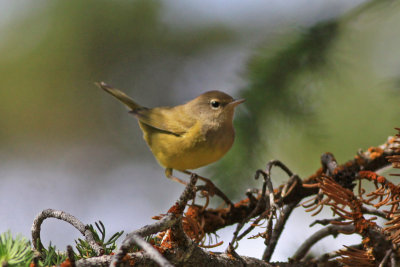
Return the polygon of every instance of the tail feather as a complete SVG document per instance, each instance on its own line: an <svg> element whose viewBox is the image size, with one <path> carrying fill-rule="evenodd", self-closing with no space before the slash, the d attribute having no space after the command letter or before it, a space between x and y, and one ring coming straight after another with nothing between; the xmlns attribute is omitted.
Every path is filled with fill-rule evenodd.
<svg viewBox="0 0 400 267"><path fill-rule="evenodd" d="M140 105L139 105L135 102L127 95L121 91L117 89L110 86L103 82L95 82L96 85L104 90L119 100L126 105L129 109L133 111L141 107Z"/></svg>

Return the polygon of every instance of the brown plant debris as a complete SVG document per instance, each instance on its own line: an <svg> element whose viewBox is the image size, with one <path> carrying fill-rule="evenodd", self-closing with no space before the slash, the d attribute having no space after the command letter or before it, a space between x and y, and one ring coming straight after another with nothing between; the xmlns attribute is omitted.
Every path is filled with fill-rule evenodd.
<svg viewBox="0 0 400 267"><path fill-rule="evenodd" d="M321 157L321 167L306 179L302 179L279 160L271 160L262 171L257 169L255 179L262 178L259 187L247 190L246 197L234 204L222 191L207 179L191 173L190 181L176 202L165 214L153 217L157 221L128 234L114 255L76 261L76 266L93 266L94 262L101 265L122 266L154 266L158 264L162 266L195 266L205 262L211 266L268 266L287 221L295 208L302 206L313 216L320 214L324 208L328 208L333 212L334 218L324 218L316 220L312 225L318 224L323 227L305 240L287 263L274 263L275 266L354 266L388 266L393 267L398 265L400 236L400 185L391 180L399 174L388 177L378 174L380 170L386 167L400 168L400 132L395 137L389 137L384 144L357 153L354 158L343 164L339 164L332 153L324 153ZM339 234L351 235L355 234L361 236L362 243L344 247L338 251L328 252L321 256L309 256L309 251L313 245L327 236L335 236ZM62 211L45 210L35 220L32 230L33 241L40 249L40 227L44 219L51 217L62 219L74 225L91 242L91 238L82 223L72 216L66 216ZM235 251L241 238L264 238L265 250L261 259L240 256ZM224 245L217 238L216 231L233 223L237 225L225 253L213 253L203 249ZM274 188L271 170L278 167L287 174L287 182ZM210 207L210 198L219 198L226 205L216 208ZM205 198L205 204L201 205L194 203L197 196ZM141 250L129 250L135 245ZM198 178L204 184L197 184ZM262 229L255 234L251 231Z"/></svg>

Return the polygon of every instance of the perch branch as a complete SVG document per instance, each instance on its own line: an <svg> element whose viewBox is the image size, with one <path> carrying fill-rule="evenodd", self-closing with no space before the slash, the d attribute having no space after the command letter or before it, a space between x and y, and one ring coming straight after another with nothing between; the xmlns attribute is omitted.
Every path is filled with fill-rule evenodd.
<svg viewBox="0 0 400 267"><path fill-rule="evenodd" d="M210 179L200 176L189 171L185 170L184 173L191 175L196 175L198 178L204 182L205 182L205 186L197 186L198 191L200 190L204 190L208 192L213 196L213 195L217 195L218 196L225 201L225 202L229 207L233 207L233 202L216 186L215 185Z"/></svg>
<svg viewBox="0 0 400 267"><path fill-rule="evenodd" d="M396 145L389 137L389 141L377 147L373 147L364 152L360 152L351 160L343 164L338 165L333 172L333 178L346 188L350 187L354 180L360 170L364 170L377 171L390 165L391 164L386 157L400 154L394 150ZM253 218L259 215L266 210L260 210L254 214L254 199L248 197L234 204L234 207L230 209L206 209L201 214L204 219L204 229L205 233L212 233L229 225L237 223L242 223L244 218L248 217L253 212ZM318 188L305 186L315 184L317 178L324 174L322 167L312 175L295 185L291 192L284 195L281 201L285 204L294 203L298 203L305 198L318 194ZM279 188L273 193L278 199L282 194L283 188ZM256 196L257 203L261 196ZM328 163L328 166L332 169L333 165ZM221 218L217 222L213 218ZM382 151L380 154L373 151Z"/></svg>
<svg viewBox="0 0 400 267"><path fill-rule="evenodd" d="M185 264L181 264L177 263L177 266L207 266L230 267L241 267L245 266L262 267L272 267L287 266L287 263L279 263L272 265L258 259L244 256L239 260L225 253L209 253L197 247L193 252L192 255ZM122 262L118 267L129 267L133 266L140 267L158 267L159 265L149 258L145 252L141 251L140 252L130 253L125 256L127 260ZM110 266L111 256L107 255L103 256L78 260L76 266L79 267L88 267L99 266L103 267ZM297 264L296 267L307 267L307 264ZM176 255L169 255L170 261Z"/></svg>
<svg viewBox="0 0 400 267"><path fill-rule="evenodd" d="M164 231L171 227L177 223L181 223L182 214L185 208L187 203L190 199L194 197L195 191L195 185L197 181L198 177L196 174L192 174L189 182L186 186L184 190L179 198L176 202L174 206L168 211L168 214L159 221L141 228L128 234L124 241L122 243L120 247L116 252L111 261L110 266L119 266L123 260L123 259L131 247L135 244L137 244L137 237L143 237L151 235L159 232ZM161 255L157 257L157 261L160 259Z"/></svg>

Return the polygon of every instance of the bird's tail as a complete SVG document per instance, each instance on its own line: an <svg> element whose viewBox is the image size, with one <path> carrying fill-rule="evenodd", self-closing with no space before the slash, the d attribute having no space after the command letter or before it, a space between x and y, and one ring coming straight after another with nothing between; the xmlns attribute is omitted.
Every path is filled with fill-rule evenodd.
<svg viewBox="0 0 400 267"><path fill-rule="evenodd" d="M96 85L104 90L108 93L112 95L119 100L124 103L127 107L133 111L141 107L140 105L139 105L135 102L131 98L121 91L117 89L110 86L103 82L95 82Z"/></svg>

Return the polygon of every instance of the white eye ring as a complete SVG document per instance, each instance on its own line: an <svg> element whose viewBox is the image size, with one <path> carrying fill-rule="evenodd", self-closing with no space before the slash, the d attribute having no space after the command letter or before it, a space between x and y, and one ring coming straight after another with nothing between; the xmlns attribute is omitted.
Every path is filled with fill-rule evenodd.
<svg viewBox="0 0 400 267"><path fill-rule="evenodd" d="M220 106L220 102L217 100L214 99L210 101L210 104L213 109L218 109Z"/></svg>

